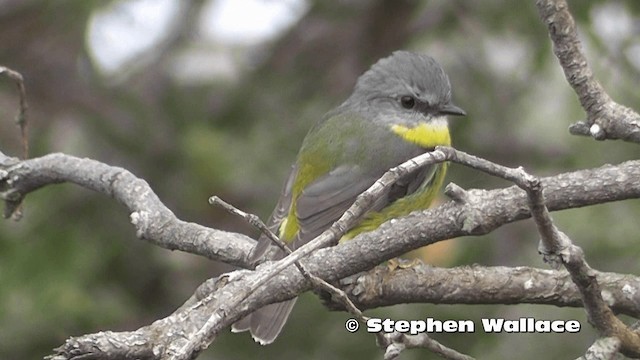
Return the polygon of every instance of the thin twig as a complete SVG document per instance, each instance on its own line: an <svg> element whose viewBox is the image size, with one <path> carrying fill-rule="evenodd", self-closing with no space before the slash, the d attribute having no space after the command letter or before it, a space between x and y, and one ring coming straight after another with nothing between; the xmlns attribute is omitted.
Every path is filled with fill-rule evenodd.
<svg viewBox="0 0 640 360"><path fill-rule="evenodd" d="M22 158L26 160L29 156L28 123L27 113L28 105L26 98L26 90L23 77L20 73L16 71L0 65L0 75L4 74L10 79L14 81L18 89L19 97L19 110L16 116L16 124L20 127L22 143Z"/></svg>
<svg viewBox="0 0 640 360"><path fill-rule="evenodd" d="M0 75L4 74L10 79L14 81L18 89L19 101L19 108L18 113L16 116L16 124L20 127L22 144L22 159L28 159L29 155L28 125L27 114L28 105L26 98L26 90L22 75L18 72L3 66L0 66ZM10 217L14 220L17 221L21 219L23 214L22 197L15 199L12 201L7 201L5 217Z"/></svg>
<svg viewBox="0 0 640 360"><path fill-rule="evenodd" d="M397 359L400 355L400 353L406 349L419 348L425 348L447 360L474 360L474 358L443 345L429 336L425 333L410 335L394 333L390 344L387 348L384 356L384 360L392 360Z"/></svg>
<svg viewBox="0 0 640 360"><path fill-rule="evenodd" d="M245 220L249 224L257 229L266 236L283 251L287 254L292 254L290 248L273 233L257 215L248 213L241 210L228 203L217 196L211 196L208 201L211 205L220 207L228 212ZM295 263L301 268L299 263ZM302 269L303 275L305 272Z"/></svg>

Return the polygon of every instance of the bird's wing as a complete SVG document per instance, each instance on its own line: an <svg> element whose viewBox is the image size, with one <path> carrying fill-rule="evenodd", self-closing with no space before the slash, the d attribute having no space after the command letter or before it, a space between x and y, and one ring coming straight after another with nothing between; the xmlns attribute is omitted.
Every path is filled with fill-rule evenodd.
<svg viewBox="0 0 640 360"><path fill-rule="evenodd" d="M296 210L300 229L296 240L292 246L296 248L316 237L339 219L342 215L354 202L357 196L366 190L383 175L386 170L379 173L365 173L358 165L342 165L318 179L305 188L297 199ZM370 211L378 211L396 200L414 192L426 181L433 177L435 167L430 166L408 175L398 180L395 184L376 200Z"/></svg>
<svg viewBox="0 0 640 360"><path fill-rule="evenodd" d="M376 181L377 177L364 172L360 166L354 165L341 165L308 185L298 197L296 205L296 214L300 228L297 241L293 243L297 247L307 242L329 227L334 222L352 205L358 195L367 189Z"/></svg>
<svg viewBox="0 0 640 360"><path fill-rule="evenodd" d="M299 226L299 230L294 240L288 244L293 250L316 237L338 220L342 215L353 203L358 195L365 191L389 169L398 164L389 164L389 167L381 167L377 172L366 171L357 165L341 165L317 179L307 186L297 198L296 207L296 214ZM408 175L400 179L389 189L376 200L370 211L378 211L400 198L413 193L432 178L435 171L435 166L428 166L423 169ZM292 203L292 189L299 166L294 165L284 186L277 204L267 224L269 228L273 233L277 234L280 226L289 213ZM275 246L271 240L263 234L259 237L258 242L251 255L251 262L255 263L259 260L269 251L268 259L274 260L284 257L284 252L280 250L272 251Z"/></svg>

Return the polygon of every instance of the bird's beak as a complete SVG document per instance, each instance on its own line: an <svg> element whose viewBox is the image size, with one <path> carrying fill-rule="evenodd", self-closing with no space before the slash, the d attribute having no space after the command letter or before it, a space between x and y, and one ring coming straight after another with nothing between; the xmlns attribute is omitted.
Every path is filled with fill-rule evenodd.
<svg viewBox="0 0 640 360"><path fill-rule="evenodd" d="M450 103L449 103L440 108L440 113L442 114L458 116L466 116L466 112L464 110L457 106Z"/></svg>

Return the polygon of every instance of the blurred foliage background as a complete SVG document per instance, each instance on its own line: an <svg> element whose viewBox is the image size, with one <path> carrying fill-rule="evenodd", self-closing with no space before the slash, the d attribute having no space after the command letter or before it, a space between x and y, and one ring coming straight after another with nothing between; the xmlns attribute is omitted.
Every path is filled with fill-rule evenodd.
<svg viewBox="0 0 640 360"><path fill-rule="evenodd" d="M315 0L182 0L56 1L0 0L0 64L23 73L30 107L32 157L59 151L124 167L148 181L161 198L180 218L209 226L256 235L247 225L206 204L213 193L245 210L267 217L305 133L322 114L346 98L359 75L377 59L397 49L410 49L434 55L450 74L455 102L470 114L452 121L454 143L460 149L508 166L523 166L537 175L549 175L638 158L638 145L569 136L567 126L584 116L552 53L545 26L539 21L533 0L508 7L504 1L440 0L349 0L327 2ZM72 185L49 186L27 197L24 217L21 222L0 221L0 359L40 358L71 336L103 330L131 330L167 315L187 299L200 282L231 268L186 254L171 252L137 240L125 210L110 199ZM368 315L397 318L479 319L485 317L579 319L584 327L580 334L558 335L457 334L434 337L455 349L482 358L563 358L580 356L596 336L581 310L526 305L464 306L413 304L369 311ZM640 2L620 1L569 1L593 70L615 100L640 110ZM380 358L374 337L365 333L347 334L343 327L346 313L328 313L314 296L306 293L299 302L280 339L270 347L259 347L245 334L223 334L201 359L282 358ZM636 200L554 213L559 226L585 249L589 263L600 270L640 274L637 220L640 209ZM482 237L455 239L417 253L438 267L472 264L545 267L536 251L538 238L532 222L523 220ZM0 78L0 149L7 154L20 155L19 131L13 122L18 100L13 82ZM452 166L448 180L467 188L497 188L509 184L458 166ZM423 349L404 352L403 359L436 357Z"/></svg>

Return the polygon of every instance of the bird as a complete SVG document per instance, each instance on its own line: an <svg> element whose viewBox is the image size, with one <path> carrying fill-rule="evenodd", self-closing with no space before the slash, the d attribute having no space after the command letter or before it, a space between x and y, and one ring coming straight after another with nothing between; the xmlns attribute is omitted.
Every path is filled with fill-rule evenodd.
<svg viewBox="0 0 640 360"><path fill-rule="evenodd" d="M325 114L307 133L267 225L292 251L310 241L332 225L354 202L357 196L366 190L388 170L416 156L432 150L437 146L449 146L451 142L447 116L464 116L466 111L453 104L451 87L448 76L436 60L425 54L399 50L379 60L358 78L352 93L342 104ZM377 200L361 221L345 234L339 241L346 241L361 233L373 230L388 220L406 215L413 211L428 208L443 184L448 164L442 163L427 166L400 179ZM249 331L255 341L262 345L271 344L281 332L297 298L262 307L231 325L233 332ZM261 235L251 255L252 261L277 260L286 256L285 252L274 245L266 235Z"/></svg>

